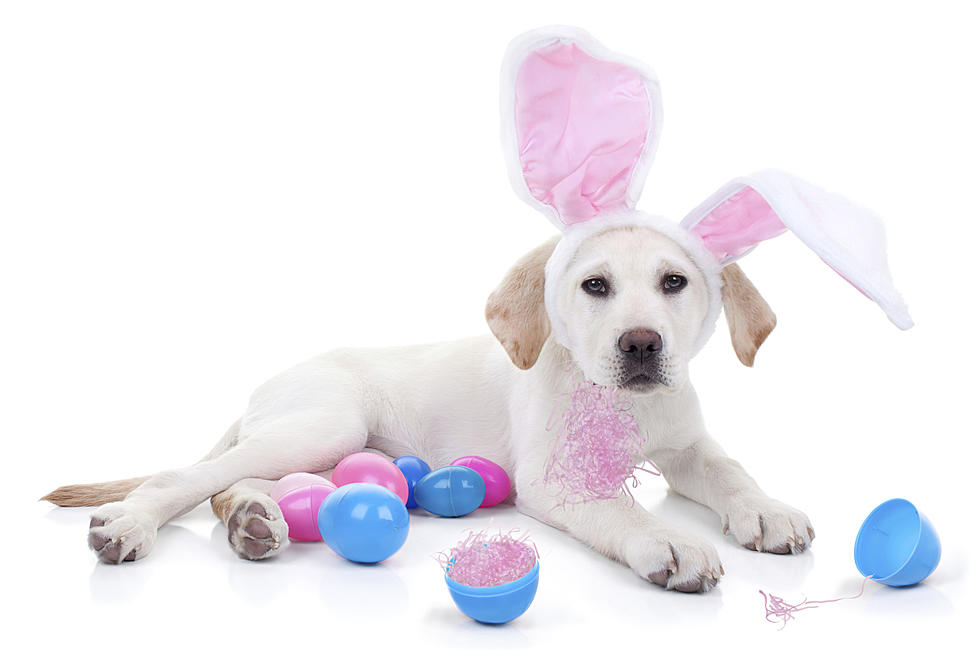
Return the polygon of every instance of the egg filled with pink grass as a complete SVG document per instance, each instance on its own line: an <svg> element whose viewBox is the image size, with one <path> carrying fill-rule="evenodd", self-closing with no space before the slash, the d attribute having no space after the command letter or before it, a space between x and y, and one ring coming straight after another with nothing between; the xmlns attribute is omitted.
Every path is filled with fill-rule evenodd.
<svg viewBox="0 0 980 653"><path fill-rule="evenodd" d="M483 531L471 534L439 557L445 571L445 579L452 599L463 613L481 623L496 624L507 623L522 615L530 606L536 594L540 569L537 551L527 536L515 537L514 532L490 535Z"/></svg>

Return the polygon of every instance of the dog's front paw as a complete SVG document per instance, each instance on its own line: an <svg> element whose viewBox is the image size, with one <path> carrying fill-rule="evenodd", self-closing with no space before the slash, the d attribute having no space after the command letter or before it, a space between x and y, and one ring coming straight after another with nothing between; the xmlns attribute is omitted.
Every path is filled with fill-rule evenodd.
<svg viewBox="0 0 980 653"><path fill-rule="evenodd" d="M152 518L140 512L124 502L112 502L100 506L91 516L89 527L88 543L101 561L112 564L137 560L146 556L151 549L156 538L157 529L156 524Z"/></svg>
<svg viewBox="0 0 980 653"><path fill-rule="evenodd" d="M288 527L277 504L268 496L261 493L238 500L232 510L228 523L228 540L231 547L240 557L250 560L258 560L268 558L278 553L288 542Z"/></svg>
<svg viewBox="0 0 980 653"><path fill-rule="evenodd" d="M735 499L732 506L723 518L723 532L730 533L743 546L751 550L778 554L801 553L807 549L816 535L808 518L804 513L778 501L765 497L741 498Z"/></svg>
<svg viewBox="0 0 980 653"><path fill-rule="evenodd" d="M724 573L719 557L713 546L695 537L680 532L659 529L650 532L633 536L626 544L624 551L626 563L643 578L664 588L684 592L705 592L713 588Z"/></svg>

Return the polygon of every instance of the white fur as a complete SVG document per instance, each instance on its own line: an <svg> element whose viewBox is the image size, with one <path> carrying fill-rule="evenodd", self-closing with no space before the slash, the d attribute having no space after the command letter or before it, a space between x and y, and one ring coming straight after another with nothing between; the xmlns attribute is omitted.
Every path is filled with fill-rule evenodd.
<svg viewBox="0 0 980 653"><path fill-rule="evenodd" d="M251 478L276 479L290 472L330 470L345 455L370 447L391 456L418 455L436 469L463 455L481 455L497 462L512 475L517 509L558 527L656 583L684 591L708 590L723 572L715 549L696 536L676 531L625 498L556 509L555 489L539 483L555 435L545 427L557 396L570 390L578 375L608 371L616 340L624 329L650 327L661 331L672 371L669 380L634 393L635 417L649 438L645 453L658 464L674 490L712 508L740 543L761 550L804 550L813 534L805 515L767 497L737 463L729 458L706 433L696 395L685 372L708 314L713 312L709 279L701 279L682 246L655 229L637 227L605 230L583 239L563 270L553 270L558 290L579 287L581 275L599 266L612 278L617 294L600 307L570 296L557 299L555 309L582 346L572 353L549 337L535 365L525 372L515 368L498 342L489 336L433 345L374 350L341 350L318 356L273 378L255 391L245 415L207 459L190 467L155 475L121 502L107 504L95 511L92 533L117 546L101 548L103 558L115 563L134 551L137 559L149 553L158 527L211 496L227 490L240 520L249 516L247 506L256 501L265 508L270 523L282 517ZM659 292L656 274L674 264L691 274L688 297L667 299ZM245 551L240 527L230 538L234 549L245 557L267 557L285 545L280 522L260 555Z"/></svg>
<svg viewBox="0 0 980 653"><path fill-rule="evenodd" d="M634 210L603 214L591 220L567 227L546 266L545 304L556 341L567 348L572 348L566 324L557 306L559 285L555 280L566 272L573 257L586 239L607 230L624 227L633 226L654 230L673 240L696 267L708 286L709 306L703 322L699 327L691 355L700 351L710 337L722 308L721 295L721 267L716 259L704 246L701 240L675 222L662 217Z"/></svg>

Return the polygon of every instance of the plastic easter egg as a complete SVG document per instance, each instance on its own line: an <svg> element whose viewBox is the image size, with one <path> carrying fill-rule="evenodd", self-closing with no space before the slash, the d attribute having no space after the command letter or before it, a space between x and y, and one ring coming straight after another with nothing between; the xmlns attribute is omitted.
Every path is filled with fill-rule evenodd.
<svg viewBox="0 0 980 653"><path fill-rule="evenodd" d="M496 586L478 587L463 585L454 581L446 573L445 580L453 600L463 613L481 623L499 624L508 622L520 616L529 608L537 592L539 577L539 563L536 561L532 569L522 577L514 581Z"/></svg>
<svg viewBox="0 0 980 653"><path fill-rule="evenodd" d="M381 455L369 452L359 452L346 457L338 463L332 475L333 482L338 487L354 483L372 483L386 488L396 494L405 503L408 499L408 486L404 475L394 464Z"/></svg>
<svg viewBox="0 0 980 653"><path fill-rule="evenodd" d="M509 496L511 489L511 481L505 470L497 464L485 458L478 456L465 456L453 461L450 465L467 467L479 473L486 486L486 494L480 507L490 507L498 504Z"/></svg>
<svg viewBox="0 0 980 653"><path fill-rule="evenodd" d="M317 520L321 536L331 549L348 560L361 563L377 563L389 557L399 550L407 539L409 527L409 516L403 500L388 489L372 483L351 483L342 486L330 494L320 507Z"/></svg>
<svg viewBox="0 0 980 653"><path fill-rule="evenodd" d="M472 512L478 508L483 501L486 493L486 487L481 475L469 467L455 466L447 466L433 471L421 478L415 486L414 497L418 505L428 511L444 517L458 517Z"/></svg>
<svg viewBox="0 0 980 653"><path fill-rule="evenodd" d="M304 472L287 474L274 484L269 493L272 499L277 502L283 496L287 493L295 489L303 487L308 487L312 485L326 485L335 488L336 486L328 480L318 475Z"/></svg>
<svg viewBox="0 0 980 653"><path fill-rule="evenodd" d="M394 465L399 468L406 480L408 488L408 498L406 502L406 507L410 509L418 507L414 497L414 489L417 483L420 479L432 470L427 463L418 457L408 455L397 458L393 461Z"/></svg>
<svg viewBox="0 0 980 653"><path fill-rule="evenodd" d="M318 512L321 505L328 496L338 488L327 480L326 484L316 484L295 488L282 495L277 501L288 527L288 534L291 539L302 541L319 541L321 538L318 526Z"/></svg>
<svg viewBox="0 0 980 653"><path fill-rule="evenodd" d="M913 585L925 580L938 566L941 556L941 544L934 526L912 503L904 499L896 498L883 503L873 510L861 526L854 545L854 559L859 572L882 584L898 587Z"/></svg>

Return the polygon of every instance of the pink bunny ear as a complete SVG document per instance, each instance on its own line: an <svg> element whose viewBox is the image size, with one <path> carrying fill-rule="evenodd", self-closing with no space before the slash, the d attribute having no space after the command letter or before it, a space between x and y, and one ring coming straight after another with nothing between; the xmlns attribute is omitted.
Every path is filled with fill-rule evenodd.
<svg viewBox="0 0 980 653"><path fill-rule="evenodd" d="M834 270L866 296L878 304L897 327L907 329L914 325L904 302L892 282L887 262L884 229L879 219L872 213L840 196L828 193L786 173L770 170L731 181L684 218L680 225L700 238L707 249L724 265L733 262L753 249L758 243L790 230Z"/></svg>
<svg viewBox="0 0 980 653"><path fill-rule="evenodd" d="M538 30L517 38L511 45L504 63L502 87L503 138L512 184L522 198L543 212L560 228L635 205L657 146L661 119L658 81L643 66L609 51L581 30L561 27Z"/></svg>

